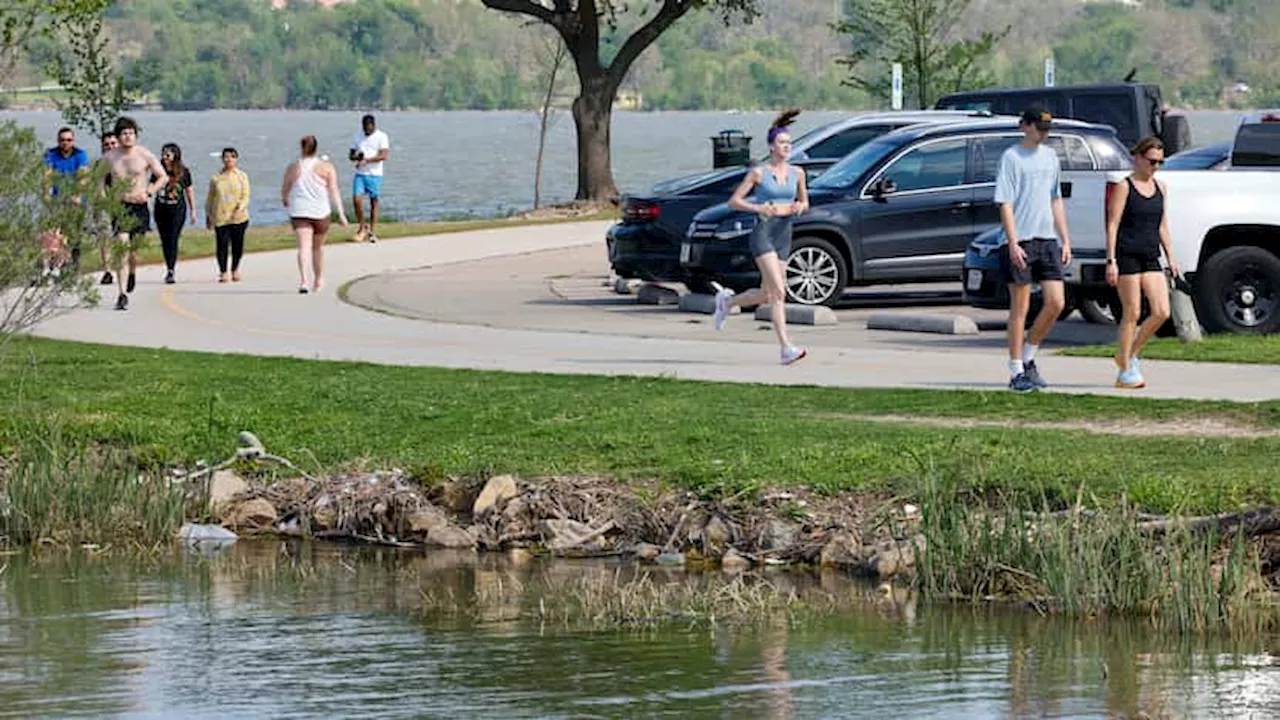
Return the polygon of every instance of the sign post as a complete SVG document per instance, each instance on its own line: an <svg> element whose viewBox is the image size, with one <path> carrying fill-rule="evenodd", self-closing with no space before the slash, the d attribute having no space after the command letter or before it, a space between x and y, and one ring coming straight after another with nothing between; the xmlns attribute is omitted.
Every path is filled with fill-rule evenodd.
<svg viewBox="0 0 1280 720"><path fill-rule="evenodd" d="M1044 87L1054 87L1056 80L1056 67L1054 58L1051 56L1044 59Z"/></svg>
<svg viewBox="0 0 1280 720"><path fill-rule="evenodd" d="M891 101L893 110L901 110L903 106L903 65L900 63L892 63L892 94Z"/></svg>

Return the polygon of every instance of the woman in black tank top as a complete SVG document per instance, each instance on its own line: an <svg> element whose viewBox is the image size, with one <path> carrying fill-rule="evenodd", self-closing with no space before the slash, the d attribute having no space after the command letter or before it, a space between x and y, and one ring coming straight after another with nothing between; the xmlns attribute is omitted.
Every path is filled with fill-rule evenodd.
<svg viewBox="0 0 1280 720"><path fill-rule="evenodd" d="M1168 281L1161 266L1160 257L1163 248L1170 274L1179 275L1179 269L1172 252L1166 212L1166 188L1153 176L1164 160L1163 145L1157 137L1146 137L1133 149L1134 171L1124 182L1113 186L1110 193L1107 218L1107 282L1117 289L1123 310L1118 322L1118 350L1114 360L1120 370L1115 385L1124 388L1143 388L1145 384L1138 357L1141 349L1170 316ZM1149 309L1148 317L1138 325L1144 295Z"/></svg>

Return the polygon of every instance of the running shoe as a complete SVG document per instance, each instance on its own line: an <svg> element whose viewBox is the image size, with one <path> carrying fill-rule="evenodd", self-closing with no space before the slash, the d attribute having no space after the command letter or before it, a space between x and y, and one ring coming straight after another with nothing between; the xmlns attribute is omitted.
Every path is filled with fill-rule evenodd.
<svg viewBox="0 0 1280 720"><path fill-rule="evenodd" d="M1132 364L1131 367L1120 372L1117 377L1115 384L1116 388L1133 389L1140 389L1146 386L1145 380L1142 375Z"/></svg>
<svg viewBox="0 0 1280 720"><path fill-rule="evenodd" d="M1025 365L1024 372L1037 389L1044 389L1048 387L1048 383L1044 379L1039 373L1035 361L1028 361Z"/></svg>
<svg viewBox="0 0 1280 720"><path fill-rule="evenodd" d="M298 290L298 294L305 295L309 293L309 289L304 285L303 286L299 286Z"/></svg>
<svg viewBox="0 0 1280 720"><path fill-rule="evenodd" d="M109 285L113 284L114 280L113 274L109 271L105 271L100 281L100 285Z"/></svg>
<svg viewBox="0 0 1280 720"><path fill-rule="evenodd" d="M115 307L116 310L123 311L128 309L128 305L129 301L127 295L122 294L118 296L118 298Z"/></svg>
<svg viewBox="0 0 1280 720"><path fill-rule="evenodd" d="M136 274L131 272L127 275L126 289L126 293L131 293L135 291L136 285Z"/></svg>
<svg viewBox="0 0 1280 720"><path fill-rule="evenodd" d="M375 233L371 229L367 234L366 238L367 242L372 243L377 243L378 239Z"/></svg>
<svg viewBox="0 0 1280 720"><path fill-rule="evenodd" d="M353 242L360 243L365 241L368 232L364 226L360 226L353 237Z"/></svg>
<svg viewBox="0 0 1280 720"><path fill-rule="evenodd" d="M1009 388L1016 393L1023 394L1037 391L1039 389L1025 371L1012 377L1009 383Z"/></svg>
<svg viewBox="0 0 1280 720"><path fill-rule="evenodd" d="M169 269L166 273L164 280L164 284L175 284L175 273L173 269Z"/></svg>
<svg viewBox="0 0 1280 720"><path fill-rule="evenodd" d="M783 366L794 364L807 356L807 349L800 346L789 346L782 349L780 355L780 361Z"/></svg>
<svg viewBox="0 0 1280 720"><path fill-rule="evenodd" d="M735 293L731 290L723 287L718 284L714 284L717 289L715 296L714 326L717 331L722 330L726 324L731 307L730 302Z"/></svg>

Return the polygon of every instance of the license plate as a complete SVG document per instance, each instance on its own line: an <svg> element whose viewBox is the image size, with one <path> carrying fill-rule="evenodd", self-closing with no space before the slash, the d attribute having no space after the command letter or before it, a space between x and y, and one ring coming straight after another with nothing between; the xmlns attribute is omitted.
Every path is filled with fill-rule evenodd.
<svg viewBox="0 0 1280 720"><path fill-rule="evenodd" d="M692 246L690 243L682 243L680 253L679 260L682 264L687 263L691 260Z"/></svg>
<svg viewBox="0 0 1280 720"><path fill-rule="evenodd" d="M967 271L966 289L971 292L979 290L981 287L983 279L983 272L980 270L972 269Z"/></svg>

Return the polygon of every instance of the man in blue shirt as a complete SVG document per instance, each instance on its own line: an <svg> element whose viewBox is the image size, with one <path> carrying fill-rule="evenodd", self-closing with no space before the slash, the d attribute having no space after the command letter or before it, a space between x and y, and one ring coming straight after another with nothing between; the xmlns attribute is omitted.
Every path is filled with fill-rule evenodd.
<svg viewBox="0 0 1280 720"><path fill-rule="evenodd" d="M44 156L44 163L46 167L46 177L50 183L50 191L53 196L58 196L60 187L76 183L81 175L88 172L90 164L89 156L84 150L76 146L74 131L68 127L62 127L58 132L56 146L47 150ZM73 195L72 202L77 204L81 201L79 195Z"/></svg>
<svg viewBox="0 0 1280 720"><path fill-rule="evenodd" d="M1019 124L1024 136L1023 141L1005 151L1000 162L994 198L999 208L1002 225L1008 242L1007 252L1002 254L1002 264L1009 282L1010 306L1008 333L1010 388L1020 394L1048 387L1035 365L1035 356L1040 344L1048 335L1065 305L1064 268L1071 261L1071 250L1060 186L1060 165L1056 152L1043 144L1052 126L1051 114L1039 108L1032 108L1023 113ZM1024 344L1024 331L1033 282L1040 282L1043 305Z"/></svg>

